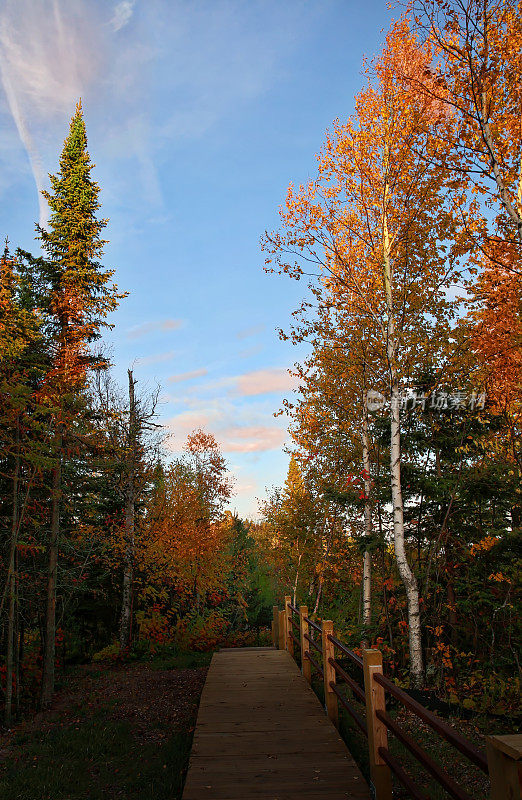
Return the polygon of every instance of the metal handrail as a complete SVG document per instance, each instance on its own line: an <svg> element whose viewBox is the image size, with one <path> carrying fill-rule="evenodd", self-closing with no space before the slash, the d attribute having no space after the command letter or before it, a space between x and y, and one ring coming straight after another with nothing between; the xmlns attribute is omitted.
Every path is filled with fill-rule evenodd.
<svg viewBox="0 0 522 800"><path fill-rule="evenodd" d="M487 774L489 774L487 759L484 753L458 734L448 725L384 676L376 672L373 677L377 682L411 711L435 730L440 735L467 757Z"/></svg>
<svg viewBox="0 0 522 800"><path fill-rule="evenodd" d="M459 734L449 725L422 705L380 672L375 672L372 678L404 706L427 724L439 735L488 775L489 771L485 753ZM384 710L375 709L375 715L396 737L410 752L414 757L454 800L472 800L471 795L457 785L451 776ZM378 753L414 800L427 800L425 794L413 780L400 763L385 747L378 747ZM366 704L365 691L346 671L334 657L328 657L328 663L346 684L361 703ZM368 736L367 723L341 692L335 680L328 682L330 688L364 734ZM293 627L299 629L303 638L322 656L323 648L309 634L314 630L324 637L323 626L304 615L303 619L310 627L310 633L301 632L301 624L296 622L291 614L289 619ZM326 640L332 644L357 667L363 668L363 659L358 656L336 637L329 633ZM324 679L327 665L323 669L307 649L303 656ZM299 648L301 643L290 630L287 634ZM299 609L289 602L288 606L294 614L300 614Z"/></svg>
<svg viewBox="0 0 522 800"><path fill-rule="evenodd" d="M358 726L367 737L368 735L367 726L364 720L359 714L341 693L335 683L330 681L330 687L336 695L343 706L351 715Z"/></svg>
<svg viewBox="0 0 522 800"><path fill-rule="evenodd" d="M359 657L351 650L344 645L340 640L333 636L334 635L329 634L327 638L331 642L337 647L349 658L358 666L362 669L363 667L363 660Z"/></svg>
<svg viewBox="0 0 522 800"><path fill-rule="evenodd" d="M411 797L415 800L430 800L421 791L401 765L389 752L385 747L379 747L378 750L379 754L395 774L400 782L407 790Z"/></svg>
<svg viewBox="0 0 522 800"><path fill-rule="evenodd" d="M387 713L376 709L376 715L394 734L397 738L412 754L432 775L443 788L456 800L472 800L471 796L457 785L449 775L431 757L400 727L394 719L390 717Z"/></svg>
<svg viewBox="0 0 522 800"><path fill-rule="evenodd" d="M338 663L335 659L329 657L328 661L334 668L337 674L341 676L361 702L365 704L365 694L363 690L345 671Z"/></svg>
<svg viewBox="0 0 522 800"><path fill-rule="evenodd" d="M316 660L312 657L309 651L305 651L305 656L320 675L324 678L324 674L323 670Z"/></svg>

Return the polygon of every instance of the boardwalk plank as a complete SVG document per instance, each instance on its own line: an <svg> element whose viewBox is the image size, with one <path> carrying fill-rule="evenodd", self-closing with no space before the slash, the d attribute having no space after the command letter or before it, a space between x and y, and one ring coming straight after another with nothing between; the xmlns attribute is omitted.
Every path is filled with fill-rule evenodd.
<svg viewBox="0 0 522 800"><path fill-rule="evenodd" d="M370 800L367 785L340 736L326 716L316 696L301 675L289 653L271 648L239 648L214 654L202 695L183 800L327 800Z"/></svg>

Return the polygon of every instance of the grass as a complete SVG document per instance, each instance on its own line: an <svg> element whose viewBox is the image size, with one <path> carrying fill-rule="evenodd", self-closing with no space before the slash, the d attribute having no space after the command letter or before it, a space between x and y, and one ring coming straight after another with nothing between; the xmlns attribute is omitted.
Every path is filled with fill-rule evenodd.
<svg viewBox="0 0 522 800"><path fill-rule="evenodd" d="M160 651L147 662L150 668L159 670L182 669L196 669L209 666L213 652L203 652L189 651L185 652L177 651L169 652L166 648Z"/></svg>
<svg viewBox="0 0 522 800"><path fill-rule="evenodd" d="M437 761L454 779L462 788L466 788L475 800L486 800L489 795L489 779L453 747L437 735L414 715L399 707L392 706L389 710L390 715L397 719L401 727ZM395 756L430 800L445 800L448 796L440 786L414 758L406 748L390 733L388 739L388 744L391 754ZM347 711L339 703L339 731L358 766L366 780L370 782L370 770L367 739L357 726ZM484 749L481 732L485 731L490 734L499 732L504 733L510 730L510 720L497 721L484 718L471 721L452 719L446 720L451 724L463 735L473 741L479 748ZM324 702L324 691L322 679L313 670L312 677L312 687L322 703ZM361 716L365 718L364 706L355 701L348 690L345 695ZM393 776L395 798L410 797ZM360 680L360 675L354 674L354 678ZM349 664L344 667L350 672Z"/></svg>
<svg viewBox="0 0 522 800"><path fill-rule="evenodd" d="M212 653L186 652L163 648L158 652L128 665L102 663L94 665L86 671L75 667L68 676L68 691L53 710L28 721L10 739L5 760L0 763L0 798L6 800L180 800L191 747L199 694L204 676L201 669L210 663ZM174 682L164 681L161 671L172 671Z"/></svg>
<svg viewBox="0 0 522 800"><path fill-rule="evenodd" d="M108 797L118 796L134 800L174 800L181 797L184 774L192 741L192 732L175 733L159 746L155 744L140 744L138 749L129 722L108 721L102 709L88 719L78 719L76 724L54 730L20 734L14 743L19 755L0 771L0 796L5 800L104 800Z"/></svg>

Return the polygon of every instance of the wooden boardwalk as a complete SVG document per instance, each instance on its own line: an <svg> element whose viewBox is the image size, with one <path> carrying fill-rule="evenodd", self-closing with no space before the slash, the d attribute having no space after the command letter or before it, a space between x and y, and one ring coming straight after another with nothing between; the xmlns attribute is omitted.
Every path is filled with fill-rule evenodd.
<svg viewBox="0 0 522 800"><path fill-rule="evenodd" d="M270 648L244 648L223 650L214 654L202 695L183 800L370 800L367 785L335 728L326 716L320 703L287 651Z"/></svg>

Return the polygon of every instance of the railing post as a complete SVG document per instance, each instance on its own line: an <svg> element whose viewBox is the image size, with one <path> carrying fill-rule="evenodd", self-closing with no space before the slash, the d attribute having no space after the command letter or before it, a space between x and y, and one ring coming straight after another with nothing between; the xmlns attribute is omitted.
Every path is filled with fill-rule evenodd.
<svg viewBox="0 0 522 800"><path fill-rule="evenodd" d="M285 622L286 644L286 648L292 657L294 649L293 644L293 640L290 635L293 629L292 620L292 615L293 613L290 607L291 600L291 596L285 596Z"/></svg>
<svg viewBox="0 0 522 800"><path fill-rule="evenodd" d="M329 663L329 659L334 657L334 646L328 639L329 634L333 636L333 622L329 620L323 620L321 625L322 631L322 644L323 666L324 679L325 709L328 716L335 726L338 727L338 703L336 694L333 691L330 684L336 682L336 675L334 667Z"/></svg>
<svg viewBox="0 0 522 800"><path fill-rule="evenodd" d="M388 745L387 729L383 722L376 717L376 710L385 712L385 695L384 688L375 681L373 676L377 673L382 674L382 655L380 651L371 649L363 650L363 664L366 707L366 720L368 735L368 740L372 796L377 800L392 800L392 783L390 769L379 754L379 748L383 747L387 749Z"/></svg>
<svg viewBox="0 0 522 800"><path fill-rule="evenodd" d="M278 646L280 650L284 650L286 643L285 618L285 611L281 609L278 613Z"/></svg>
<svg viewBox="0 0 522 800"><path fill-rule="evenodd" d="M300 633L301 657L301 670L304 677L310 685L311 683L311 664L308 658L305 657L305 653L309 648L309 644L304 635L309 635L309 626L306 620L308 616L308 610L307 606L300 606L299 609Z"/></svg>
<svg viewBox="0 0 522 800"><path fill-rule="evenodd" d="M491 784L490 800L520 800L521 796L522 772L522 735L517 734L513 735L486 737L486 747L489 773Z"/></svg>
<svg viewBox="0 0 522 800"><path fill-rule="evenodd" d="M276 649L278 646L278 631L279 615L279 611L278 606L274 605L273 608L272 632L273 644Z"/></svg>

